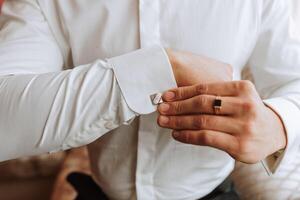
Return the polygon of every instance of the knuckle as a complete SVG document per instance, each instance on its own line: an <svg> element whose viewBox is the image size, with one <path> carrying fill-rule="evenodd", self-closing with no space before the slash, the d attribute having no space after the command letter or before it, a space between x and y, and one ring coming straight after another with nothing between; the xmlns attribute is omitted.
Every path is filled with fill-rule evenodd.
<svg viewBox="0 0 300 200"><path fill-rule="evenodd" d="M253 90L254 86L252 82L248 80L241 80L243 81L239 81L239 90L244 92L248 92Z"/></svg>
<svg viewBox="0 0 300 200"><path fill-rule="evenodd" d="M197 94L206 94L208 89L207 85L203 84L200 84L196 85L196 90Z"/></svg>
<svg viewBox="0 0 300 200"><path fill-rule="evenodd" d="M247 114L247 116L251 119L255 119L257 115L256 103L252 100L250 99L248 100L247 100L241 103L243 113Z"/></svg>
<svg viewBox="0 0 300 200"><path fill-rule="evenodd" d="M253 102L251 101L245 101L243 102L242 103L242 107L244 111L248 112L254 110L255 106Z"/></svg>
<svg viewBox="0 0 300 200"><path fill-rule="evenodd" d="M206 96L201 95L197 96L197 97L195 101L195 105L193 106L200 108L198 107L203 107L207 105L207 98L204 97Z"/></svg>
<svg viewBox="0 0 300 200"><path fill-rule="evenodd" d="M194 142L193 141L193 140L190 133L187 131L183 132L181 133L183 133L185 142L190 143Z"/></svg>
<svg viewBox="0 0 300 200"><path fill-rule="evenodd" d="M181 88L179 89L175 92L175 95L176 99L183 99L184 97L184 93L185 93L183 89Z"/></svg>
<svg viewBox="0 0 300 200"><path fill-rule="evenodd" d="M181 127L183 123L181 118L174 118L176 119L172 120L175 127Z"/></svg>
<svg viewBox="0 0 300 200"><path fill-rule="evenodd" d="M234 81L233 83L232 81L232 86L234 91L239 91L240 89L240 82L236 81Z"/></svg>
<svg viewBox="0 0 300 200"><path fill-rule="evenodd" d="M199 129L203 128L203 121L202 117L198 116L194 118L193 123L194 128Z"/></svg>
<svg viewBox="0 0 300 200"><path fill-rule="evenodd" d="M198 116L195 121L196 121L196 128L199 129L205 129L203 128L207 127L208 120L207 117L203 116Z"/></svg>
<svg viewBox="0 0 300 200"><path fill-rule="evenodd" d="M182 111L182 107L181 103L177 102L173 104L174 111L178 113L181 113Z"/></svg>
<svg viewBox="0 0 300 200"><path fill-rule="evenodd" d="M200 136L199 139L200 140L199 143L201 142L201 144L208 145L213 145L214 143L214 138L212 137L211 136L208 131L203 131L202 134L201 138Z"/></svg>

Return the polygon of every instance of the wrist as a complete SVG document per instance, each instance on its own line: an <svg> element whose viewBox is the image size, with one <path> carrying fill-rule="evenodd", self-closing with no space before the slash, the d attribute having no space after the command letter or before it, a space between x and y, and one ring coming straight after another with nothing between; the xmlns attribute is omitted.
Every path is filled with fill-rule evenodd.
<svg viewBox="0 0 300 200"><path fill-rule="evenodd" d="M174 76L176 80L177 84L179 84L178 80L179 76L179 70L178 65L179 67L178 60L176 54L177 53L173 50L169 48L166 48L165 50L167 54L169 60L173 71Z"/></svg>
<svg viewBox="0 0 300 200"><path fill-rule="evenodd" d="M165 50L168 56L170 63L172 66L173 70L175 70L175 69L178 64L175 54L175 51L169 48L166 48Z"/></svg>
<svg viewBox="0 0 300 200"><path fill-rule="evenodd" d="M276 127L275 130L277 133L277 137L275 137L275 152L278 151L285 149L287 145L287 136L285 128L283 122L281 118L274 110L267 106L267 108L269 111L271 115L274 120L273 121L275 122L274 125Z"/></svg>

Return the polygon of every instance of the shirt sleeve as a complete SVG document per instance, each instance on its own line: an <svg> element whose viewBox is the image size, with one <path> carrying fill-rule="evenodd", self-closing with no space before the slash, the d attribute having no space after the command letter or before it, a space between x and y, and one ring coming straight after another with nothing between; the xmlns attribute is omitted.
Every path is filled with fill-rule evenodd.
<svg viewBox="0 0 300 200"><path fill-rule="evenodd" d="M254 78L255 84L266 105L273 109L281 118L284 125L287 136L287 147L279 156L272 155L264 161L272 174L278 171L282 165L289 163L299 151L300 139L300 128L299 124L300 114L300 42L299 35L294 34L293 30L295 29L294 25L291 21L290 14L291 10L287 1L283 0L265 0L260 2L262 2L261 23L258 41L251 58L249 62Z"/></svg>
<svg viewBox="0 0 300 200"><path fill-rule="evenodd" d="M123 124L127 124L138 115L154 112L156 108L151 102L150 95L176 86L172 70L165 52L161 47L154 47L139 50L107 60L96 60L89 64L78 66L71 70L63 70L64 63L62 54L40 9L35 0L8 0L3 5L0 20L0 140L1 147L0 161L16 158L21 156L36 155L42 153L63 150L88 144L113 129Z"/></svg>

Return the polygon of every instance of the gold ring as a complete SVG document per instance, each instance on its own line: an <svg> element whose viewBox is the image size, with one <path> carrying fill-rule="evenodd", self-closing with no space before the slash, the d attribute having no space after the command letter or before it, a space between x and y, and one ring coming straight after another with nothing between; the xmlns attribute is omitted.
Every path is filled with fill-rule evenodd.
<svg viewBox="0 0 300 200"><path fill-rule="evenodd" d="M215 101L214 99L213 106L214 112L216 115L220 114L222 106L222 101L220 96L216 96Z"/></svg>

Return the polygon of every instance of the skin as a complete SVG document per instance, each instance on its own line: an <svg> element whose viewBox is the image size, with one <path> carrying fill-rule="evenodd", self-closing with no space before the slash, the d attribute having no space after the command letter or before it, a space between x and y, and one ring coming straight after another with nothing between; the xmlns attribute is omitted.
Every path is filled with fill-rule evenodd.
<svg viewBox="0 0 300 200"><path fill-rule="evenodd" d="M228 64L203 56L194 54L189 52L176 51L169 49L166 50L169 58L177 84L180 87L193 85L201 83L212 83L218 81L231 81L233 72L232 67Z"/></svg>
<svg viewBox="0 0 300 200"><path fill-rule="evenodd" d="M158 110L159 114L158 123L161 127L172 129L174 139L183 143L213 147L226 152L237 160L246 163L256 163L277 151L285 148L287 143L285 130L282 122L279 116L270 108L264 104L254 86L250 81L233 81L214 67L206 68L201 72L201 63L212 66L217 62L203 57L199 57L189 54L179 55L180 51L168 57L170 57L176 79L181 87L170 90L163 95L164 103L158 106ZM222 101L222 109L216 114L212 104L218 95ZM223 80L218 77L213 77L214 74L220 74L224 75ZM197 66L197 71L192 71L189 66ZM207 78L196 81L198 75ZM180 59L173 56L185 57ZM223 67L229 67L225 63ZM228 68L224 71L229 73ZM202 59L206 61L198 62ZM175 65L181 70L176 69Z"/></svg>

